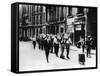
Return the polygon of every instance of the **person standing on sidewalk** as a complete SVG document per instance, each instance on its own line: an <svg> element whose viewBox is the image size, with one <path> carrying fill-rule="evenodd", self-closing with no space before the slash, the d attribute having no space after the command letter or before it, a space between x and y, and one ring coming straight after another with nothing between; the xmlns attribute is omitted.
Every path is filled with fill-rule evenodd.
<svg viewBox="0 0 100 76"><path fill-rule="evenodd" d="M82 52L84 53L85 47L85 40L81 37L80 36L80 40L77 42L80 43L80 48L82 48Z"/></svg>
<svg viewBox="0 0 100 76"><path fill-rule="evenodd" d="M51 49L50 53L53 53L53 47L54 45L52 36L50 36L50 51Z"/></svg>
<svg viewBox="0 0 100 76"><path fill-rule="evenodd" d="M43 49L44 45L44 39L42 35L41 40L41 49L43 52L44 47Z"/></svg>
<svg viewBox="0 0 100 76"><path fill-rule="evenodd" d="M64 53L65 45L65 41L63 37L62 38L60 43L61 45L61 53L60 58L64 59Z"/></svg>
<svg viewBox="0 0 100 76"><path fill-rule="evenodd" d="M81 46L82 44L82 51L84 54L85 46L85 40L83 39Z"/></svg>
<svg viewBox="0 0 100 76"><path fill-rule="evenodd" d="M91 57L91 51L92 39L90 35L87 37L86 43L87 55L87 57Z"/></svg>
<svg viewBox="0 0 100 76"><path fill-rule="evenodd" d="M31 38L34 50L36 47L36 37L34 36L35 37Z"/></svg>
<svg viewBox="0 0 100 76"><path fill-rule="evenodd" d="M37 40L38 44L38 48L41 49L41 36L42 35L38 36Z"/></svg>
<svg viewBox="0 0 100 76"><path fill-rule="evenodd" d="M57 38L57 35L54 39L54 51L57 57L58 57L59 46L59 42Z"/></svg>
<svg viewBox="0 0 100 76"><path fill-rule="evenodd" d="M70 46L72 43L71 39L68 37L65 42L66 51L67 53L66 57L69 59L71 58L69 56Z"/></svg>

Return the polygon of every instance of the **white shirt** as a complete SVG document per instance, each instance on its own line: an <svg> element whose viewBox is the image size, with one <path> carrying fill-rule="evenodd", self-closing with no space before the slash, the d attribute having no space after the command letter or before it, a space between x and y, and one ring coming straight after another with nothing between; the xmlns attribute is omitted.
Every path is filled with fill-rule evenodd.
<svg viewBox="0 0 100 76"><path fill-rule="evenodd" d="M70 38L65 42L69 44L69 43L73 43L72 42Z"/></svg>
<svg viewBox="0 0 100 76"><path fill-rule="evenodd" d="M54 43L58 44L58 41L55 37L54 39Z"/></svg>
<svg viewBox="0 0 100 76"><path fill-rule="evenodd" d="M35 37L30 39L33 41L36 41L36 38Z"/></svg>

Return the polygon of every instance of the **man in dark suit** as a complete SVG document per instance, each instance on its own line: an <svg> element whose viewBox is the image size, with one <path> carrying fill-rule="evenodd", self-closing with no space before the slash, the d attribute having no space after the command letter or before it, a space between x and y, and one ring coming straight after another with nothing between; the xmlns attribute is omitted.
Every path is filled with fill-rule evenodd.
<svg viewBox="0 0 100 76"><path fill-rule="evenodd" d="M64 52L65 44L63 36L60 43L61 45L61 53L60 58L64 59Z"/></svg>
<svg viewBox="0 0 100 76"><path fill-rule="evenodd" d="M90 35L87 37L86 43L87 55L87 57L91 57L91 51L92 39Z"/></svg>
<svg viewBox="0 0 100 76"><path fill-rule="evenodd" d="M32 41L34 49L36 48L36 38L35 37L32 39L33 43Z"/></svg>
<svg viewBox="0 0 100 76"><path fill-rule="evenodd" d="M57 57L58 57L59 47L59 42L57 36L54 38L54 51Z"/></svg>
<svg viewBox="0 0 100 76"><path fill-rule="evenodd" d="M44 41L44 46L45 52L47 63L49 63L49 59L47 58L49 58L50 46L50 38L48 37L46 37Z"/></svg>
<svg viewBox="0 0 100 76"><path fill-rule="evenodd" d="M50 51L51 49L50 53L53 53L53 48L54 42L53 44L53 39L54 38L50 37Z"/></svg>

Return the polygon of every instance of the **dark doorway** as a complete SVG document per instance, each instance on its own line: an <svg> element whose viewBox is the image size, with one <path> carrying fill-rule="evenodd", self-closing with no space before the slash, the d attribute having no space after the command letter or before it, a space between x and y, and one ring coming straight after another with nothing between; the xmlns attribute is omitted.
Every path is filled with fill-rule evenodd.
<svg viewBox="0 0 100 76"><path fill-rule="evenodd" d="M61 27L60 32L63 33L64 32L64 28Z"/></svg>

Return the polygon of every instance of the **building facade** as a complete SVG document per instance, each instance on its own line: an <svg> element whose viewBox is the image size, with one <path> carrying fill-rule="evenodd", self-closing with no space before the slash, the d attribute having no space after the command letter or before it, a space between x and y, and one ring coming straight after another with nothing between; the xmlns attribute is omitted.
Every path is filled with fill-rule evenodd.
<svg viewBox="0 0 100 76"><path fill-rule="evenodd" d="M43 26L45 26L46 22L46 15L45 6L35 5L19 5L19 37L27 38L32 37L35 35L39 36L38 35L38 34L45 33L45 31L43 31Z"/></svg>
<svg viewBox="0 0 100 76"><path fill-rule="evenodd" d="M84 38L85 39L87 34L92 34L92 35L94 34L95 36L96 32L96 31L92 32L93 27L97 26L96 21L96 13L93 8L77 7L68 6L68 7L63 6L47 5L20 5L19 8L19 37L27 38L35 36L39 36L38 35L43 33L46 34L51 34L53 35L65 33L69 33L71 38L73 42L73 44L77 43L80 39L80 38ZM91 12L94 12L94 15L93 13ZM91 15L93 14L93 16ZM92 19L92 23L91 21Z"/></svg>

